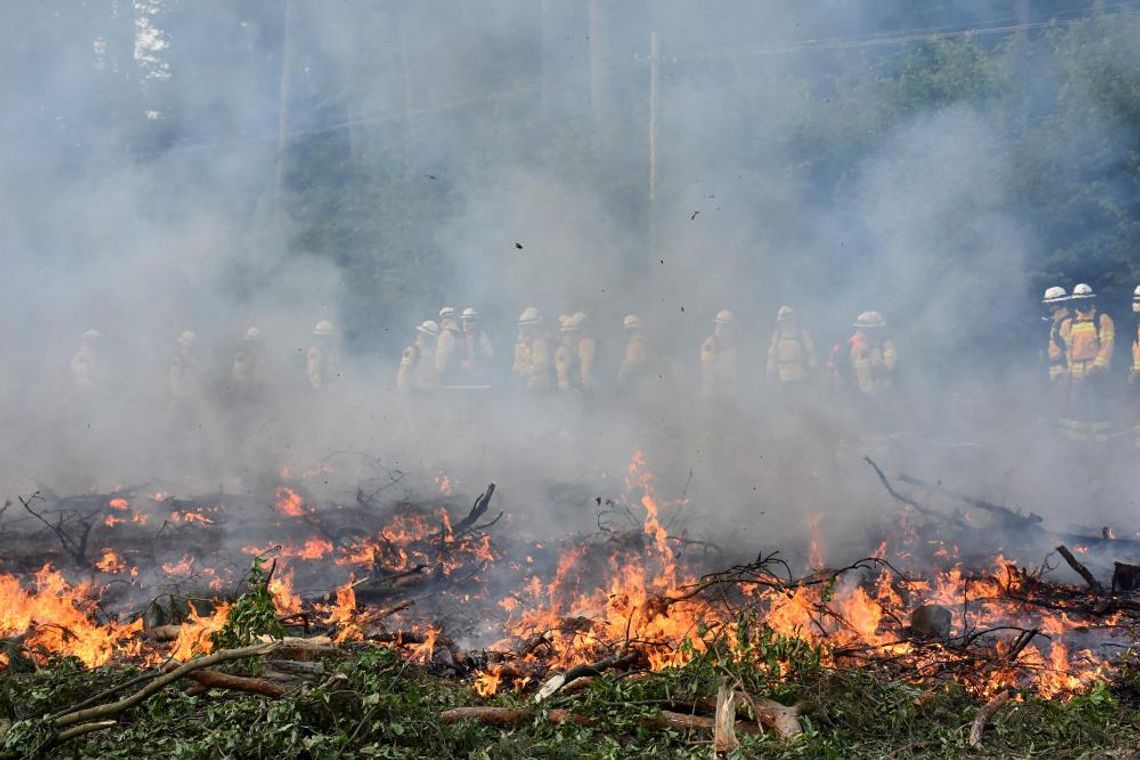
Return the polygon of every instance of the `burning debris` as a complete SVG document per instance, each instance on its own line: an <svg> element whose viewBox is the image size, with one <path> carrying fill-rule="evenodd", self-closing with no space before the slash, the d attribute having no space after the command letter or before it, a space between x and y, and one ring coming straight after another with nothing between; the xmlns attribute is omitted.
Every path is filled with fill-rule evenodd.
<svg viewBox="0 0 1140 760"><path fill-rule="evenodd" d="M987 697L1013 687L1051 696L1077 693L1111 674L1110 645L1129 642L1123 631L1140 609L1125 593L1050 584L1042 576L998 555L985 567L966 563L929 512L915 502L903 511L899 529L871 556L840 569L828 568L816 530L807 553L808 574L798 576L778 553L718 570L686 552L687 544L669 533L665 513L683 511L683 504L664 503L640 451L628 467L626 503L606 506L631 522L554 545L491 535L503 515L484 521L495 489L490 485L465 517L454 522L448 510L402 503L380 510L354 505L317 510L292 486L277 486L272 502L255 511L247 497L149 498L141 492L88 499L89 512L68 501L28 500L29 518L8 523L5 540L43 547L55 539L56 562L24 571L20 553L8 552L1 590L6 600L2 634L35 663L65 654L92 668L114 660L151 664L209 654L230 618L248 558L272 564L263 584L278 622L290 635L326 636L332 643L396 647L411 661L467 682L484 697L508 690L551 695L575 679L613 669L652 671L676 667L717 646L746 654L774 637L814 649L827 668L862 667L918 683L956 682ZM241 546L236 555L214 534L240 510L244 532L274 539ZM106 525L104 514L146 515L147 519ZM1059 546L1069 565L1077 559Z"/></svg>

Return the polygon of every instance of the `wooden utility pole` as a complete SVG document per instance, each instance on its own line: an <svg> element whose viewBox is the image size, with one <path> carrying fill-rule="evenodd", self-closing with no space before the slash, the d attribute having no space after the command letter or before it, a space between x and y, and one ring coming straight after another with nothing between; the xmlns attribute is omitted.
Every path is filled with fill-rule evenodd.
<svg viewBox="0 0 1140 760"><path fill-rule="evenodd" d="M604 129L607 123L607 79L609 18L608 0L589 0L588 9L588 28L590 75L590 94L595 130L600 131Z"/></svg>
<svg viewBox="0 0 1140 760"><path fill-rule="evenodd" d="M649 133L648 137L649 151L648 159L649 163L648 193L649 199L649 242L651 253L656 247L656 195L657 173L657 121L659 46L657 33L652 31L650 37L650 79L649 102Z"/></svg>
<svg viewBox="0 0 1140 760"><path fill-rule="evenodd" d="M290 90L292 49L291 42L292 0L283 0L283 27L281 51L281 68L279 88L279 106L277 130L274 200L274 210L279 234L281 232L284 219L283 201L286 158Z"/></svg>

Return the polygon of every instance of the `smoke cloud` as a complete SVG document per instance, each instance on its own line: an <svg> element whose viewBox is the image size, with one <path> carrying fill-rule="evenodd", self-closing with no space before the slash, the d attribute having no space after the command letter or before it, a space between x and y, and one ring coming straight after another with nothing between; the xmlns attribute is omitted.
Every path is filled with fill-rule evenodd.
<svg viewBox="0 0 1140 760"><path fill-rule="evenodd" d="M666 493L685 498L688 529L748 546L771 545L822 513L837 533L882 513L887 503L862 454L1073 524L1076 497L1090 525L1119 521L1133 503L1126 469L1110 460L1074 480L1071 449L1041 430L1049 405L1038 368L1037 290L1076 270L1041 256L1064 242L1042 238L1017 168L1027 161L1021 126L1074 93L1061 63L1029 68L1015 97L981 87L956 98L953 59L940 68L945 91L918 104L904 98L907 64L966 38L970 26L1016 28L975 41L997 66L1018 66L1049 51L1039 21L1080 22L1084 5L1011 19L988 3L953 3L938 12L875 3L671 5L593 1L570 5L497 0L476 5L255 2L239 4L109 0L78 5L42 3L4 9L3 86L12 96L0 137L0 242L4 256L0 479L8 496L44 487L63 492L159 481L185 491L256 489L280 474L309 472L351 450L409 472L409 488L427 490L441 469L475 491L491 479L522 526L590 530L594 497L618 494L631 452L643 448ZM400 353L442 305L478 307L496 352L491 388L408 397L394 388ZM558 315L586 311L599 348L597 392L587 397L530 397L510 381L516 317L531 304L555 334ZM880 310L899 349L900 371L888 418L873 435L821 369L857 313ZM792 305L816 340L821 372L797 411L765 371L765 354L780 305ZM727 410L701 402L699 350L721 308L738 318L740 394ZM638 399L615 393L626 313L646 322L653 372ZM305 359L320 320L333 322L342 381L318 393L308 386ZM267 390L254 404L233 391L233 364L249 326L260 330ZM171 369L186 329L197 333L194 404L172 401ZM97 392L81 393L69 364L90 328L97 330ZM1089 168L1076 141L1067 152L1049 156L1059 177L1094 171L1111 184L1111 166ZM1090 87L1080 95L1102 139L1124 130ZM844 75L853 69L899 83L895 91ZM1138 76L1134 55L1116 62L1124 76ZM1091 499L1073 483L1099 483ZM925 43L913 30L948 36ZM1078 273L1095 281L1095 262Z"/></svg>

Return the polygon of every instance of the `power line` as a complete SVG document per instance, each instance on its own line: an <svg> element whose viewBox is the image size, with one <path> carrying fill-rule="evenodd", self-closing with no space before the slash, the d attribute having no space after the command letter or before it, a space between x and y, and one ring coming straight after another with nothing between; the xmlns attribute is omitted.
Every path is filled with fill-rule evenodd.
<svg viewBox="0 0 1140 760"><path fill-rule="evenodd" d="M663 62L670 64L698 61L788 55L820 50L829 51L899 46L914 43L989 36L1006 36L1021 32L1072 26L1094 20L1113 20L1138 16L1140 12L1131 0L1125 0L1105 7L1127 8L1109 13L1088 14L1086 10L1062 12L1037 21L1009 23L1012 19L991 20L987 26L948 25L904 30L900 32L840 38L811 39L776 45L730 46L667 56ZM311 129L289 132L286 136L290 142L300 138L326 134L357 126L415 119L423 116L457 110L489 101L504 100L539 92L557 91L586 81L590 73L587 68L564 75L536 77L487 90L461 94L446 101L417 108L385 111L325 124ZM276 133L264 133L220 140L180 143L162 149L135 154L141 158L249 144L276 140ZM648 59L641 59L632 64L605 67L610 74L648 69ZM1083 14L1072 18L1060 17L1075 13Z"/></svg>

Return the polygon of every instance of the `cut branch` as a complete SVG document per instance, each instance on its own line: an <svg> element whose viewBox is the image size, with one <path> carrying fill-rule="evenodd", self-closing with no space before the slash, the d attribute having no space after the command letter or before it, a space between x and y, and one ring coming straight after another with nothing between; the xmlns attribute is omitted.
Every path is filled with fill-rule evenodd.
<svg viewBox="0 0 1140 760"><path fill-rule="evenodd" d="M980 747L983 733L987 723L997 711L1001 709L1011 698L1012 692L1004 691L997 694L981 708L972 725L969 738L969 744L972 749Z"/></svg>
<svg viewBox="0 0 1140 760"><path fill-rule="evenodd" d="M1091 590L1098 592L1102 591L1102 586L1088 569L1080 562L1075 557L1067 547L1062 544L1054 548L1062 557L1070 567L1082 577Z"/></svg>

